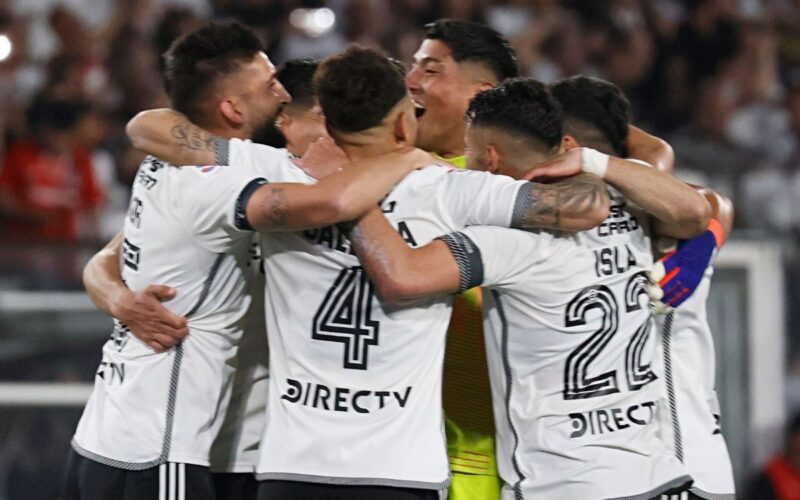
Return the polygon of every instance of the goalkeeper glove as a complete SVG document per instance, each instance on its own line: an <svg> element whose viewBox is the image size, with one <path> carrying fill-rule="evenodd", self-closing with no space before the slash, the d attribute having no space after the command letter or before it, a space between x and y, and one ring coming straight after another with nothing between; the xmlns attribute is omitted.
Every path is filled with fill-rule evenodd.
<svg viewBox="0 0 800 500"><path fill-rule="evenodd" d="M701 235L691 239L680 241L676 250L667 254L658 261L654 267L653 278L657 280L663 292L661 302L672 307L677 307L690 297L701 283L705 271L710 264L716 252L722 245L724 241L724 231L718 220L712 219L707 230Z"/></svg>

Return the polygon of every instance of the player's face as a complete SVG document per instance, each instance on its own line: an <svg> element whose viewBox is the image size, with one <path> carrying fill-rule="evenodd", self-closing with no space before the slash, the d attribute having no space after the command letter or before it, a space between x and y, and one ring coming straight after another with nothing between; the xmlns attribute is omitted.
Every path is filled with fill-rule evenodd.
<svg viewBox="0 0 800 500"><path fill-rule="evenodd" d="M329 137L325 125L325 118L319 103L315 100L313 107L305 109L286 110L279 119L278 124L280 129L287 141L287 149L293 154L297 156L302 156L305 152L311 143L322 137Z"/></svg>
<svg viewBox="0 0 800 500"><path fill-rule="evenodd" d="M463 148L464 117L470 100L479 89L471 84L463 70L453 58L450 50L446 44L439 40L425 39L415 54L413 66L406 76L406 84L413 100L420 110L425 109L419 120L419 131L417 141L417 146L428 151L444 154L459 154Z"/></svg>
<svg viewBox="0 0 800 500"><path fill-rule="evenodd" d="M242 113L245 128L253 133L268 124L275 120L282 106L291 100L289 94L275 76L275 68L265 53L258 53L235 77L235 92L241 101L242 105L240 109Z"/></svg>
<svg viewBox="0 0 800 500"><path fill-rule="evenodd" d="M405 140L408 145L414 145L418 142L419 126L419 122L416 116L416 107L412 99L406 97L402 102L404 110L403 114L404 126Z"/></svg>

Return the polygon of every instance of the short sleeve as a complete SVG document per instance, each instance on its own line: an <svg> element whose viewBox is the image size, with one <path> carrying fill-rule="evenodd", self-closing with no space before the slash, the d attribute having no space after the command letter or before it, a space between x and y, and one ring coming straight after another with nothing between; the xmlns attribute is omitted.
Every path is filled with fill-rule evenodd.
<svg viewBox="0 0 800 500"><path fill-rule="evenodd" d="M185 195L179 201L184 219L198 241L205 247L211 251L220 253L229 251L231 247L241 239L250 236L252 229L246 218L246 207L250 197L257 189L268 182L265 178L254 173L250 169L224 166L207 166L203 167L184 167L182 191Z"/></svg>
<svg viewBox="0 0 800 500"><path fill-rule="evenodd" d="M525 275L525 271L543 258L546 238L540 233L488 226L473 226L458 232L440 237L450 248L461 271L462 287L482 286L491 287L512 284Z"/></svg>
<svg viewBox="0 0 800 500"><path fill-rule="evenodd" d="M522 187L528 185L529 181L518 181L507 176L475 171L451 170L445 176L439 192L449 214L453 217L456 227L463 227L473 225L485 225L510 227L517 197Z"/></svg>

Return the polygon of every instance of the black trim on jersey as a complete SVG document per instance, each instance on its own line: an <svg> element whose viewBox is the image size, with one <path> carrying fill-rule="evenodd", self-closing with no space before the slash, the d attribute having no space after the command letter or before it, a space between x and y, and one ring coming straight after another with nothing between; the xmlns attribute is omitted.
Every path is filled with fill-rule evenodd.
<svg viewBox="0 0 800 500"><path fill-rule="evenodd" d="M514 446L511 459L512 465L519 479L513 485L514 496L515 500L524 500L521 484L526 479L521 470L516 456L519 443L519 435L512 422L510 410L510 404L513 385L513 381L508 354L508 323L499 293L495 290L491 290L492 296L496 304L501 323L501 346L503 366L506 386L505 407L507 419L514 438Z"/></svg>
<svg viewBox="0 0 800 500"><path fill-rule="evenodd" d="M215 163L218 165L225 166L229 165L229 140L222 138L217 138L215 141Z"/></svg>
<svg viewBox="0 0 800 500"><path fill-rule="evenodd" d="M708 500L736 500L736 496L735 493L713 493L707 492L699 488L693 486L689 490L691 494L697 498Z"/></svg>
<svg viewBox="0 0 800 500"><path fill-rule="evenodd" d="M269 182L263 178L256 178L249 182L240 193L235 205L234 220L234 224L237 229L244 230L253 231L254 229L247 219L247 206L252 195L262 186Z"/></svg>
<svg viewBox="0 0 800 500"><path fill-rule="evenodd" d="M351 486L378 486L419 489L436 490L446 490L449 486L451 481L450 476L441 482L432 482L408 480L389 478L361 477L346 477L324 476L286 472L264 472L255 474L257 481L289 481L336 485Z"/></svg>
<svg viewBox="0 0 800 500"><path fill-rule="evenodd" d="M180 370L183 354L183 344L182 341L175 346L176 351L171 374L165 433L160 461L164 462L168 461L174 424L174 418ZM212 265L208 275L203 285L203 288L197 302L184 317L188 318L195 314L205 301L208 296L209 291L215 277L226 254L218 254Z"/></svg>
<svg viewBox="0 0 800 500"><path fill-rule="evenodd" d="M664 370L668 399L669 409L673 427L673 436L676 456L681 463L684 463L683 440L678 413L672 368L671 344L672 336L672 328L674 320L675 311L671 310L666 316L663 327L662 338L664 357Z"/></svg>
<svg viewBox="0 0 800 500"><path fill-rule="evenodd" d="M516 228L523 227L529 209L533 204L536 201L533 195L532 184L534 184L529 182L522 186L518 191L513 210L510 227L514 227Z"/></svg>
<svg viewBox="0 0 800 500"><path fill-rule="evenodd" d="M460 284L457 294L482 284L484 277L483 265L480 250L468 236L461 232L454 232L436 238L441 240L447 245L451 252L459 267L460 273Z"/></svg>
<svg viewBox="0 0 800 500"><path fill-rule="evenodd" d="M611 498L607 500L651 500L658 497L663 494L666 495L670 495L682 491L687 491L694 480L688 475L683 475L665 483L644 493L631 496Z"/></svg>

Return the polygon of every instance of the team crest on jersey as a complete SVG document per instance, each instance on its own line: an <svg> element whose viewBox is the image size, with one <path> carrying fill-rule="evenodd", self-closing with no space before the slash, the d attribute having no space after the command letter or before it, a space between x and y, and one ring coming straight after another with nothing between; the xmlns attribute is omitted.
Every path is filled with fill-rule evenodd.
<svg viewBox="0 0 800 500"><path fill-rule="evenodd" d="M194 170L200 174L209 175L217 172L220 170L220 166L216 165L208 165L204 166L196 166Z"/></svg>

